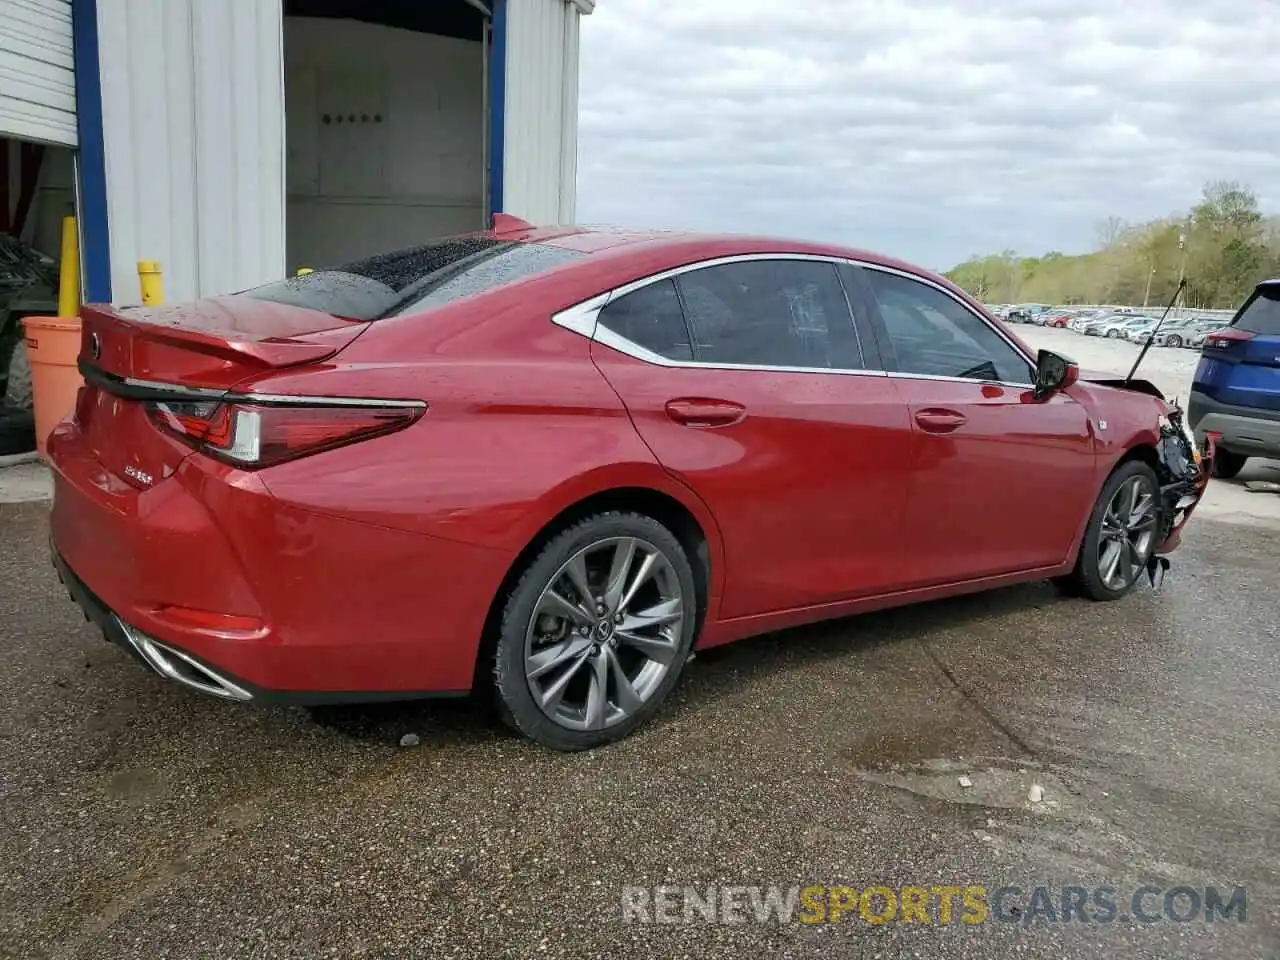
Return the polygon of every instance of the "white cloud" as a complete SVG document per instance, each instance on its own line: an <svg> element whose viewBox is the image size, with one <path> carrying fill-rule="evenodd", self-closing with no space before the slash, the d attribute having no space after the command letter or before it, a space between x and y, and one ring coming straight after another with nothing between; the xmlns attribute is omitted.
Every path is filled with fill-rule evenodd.
<svg viewBox="0 0 1280 960"><path fill-rule="evenodd" d="M767 233L845 242L944 269L970 253L1014 247L1028 253L1089 248L1099 219L1113 215L1141 221L1190 207L1208 179L1237 179L1252 185L1268 210L1280 212L1280 11L1273 0L1010 0L787 0L602 0L583 24L579 217L585 222Z"/></svg>

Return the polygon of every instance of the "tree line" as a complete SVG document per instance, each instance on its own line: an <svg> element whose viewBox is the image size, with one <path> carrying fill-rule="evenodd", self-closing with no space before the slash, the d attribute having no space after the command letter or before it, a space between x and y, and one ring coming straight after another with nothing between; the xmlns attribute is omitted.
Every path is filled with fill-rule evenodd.
<svg viewBox="0 0 1280 960"><path fill-rule="evenodd" d="M1229 309L1237 307L1260 280L1280 276L1280 216L1264 216L1251 189L1236 182L1214 181L1205 185L1202 198L1186 213L1136 225L1111 216L1098 225L1097 250L1077 256L1052 251L1040 257L1022 257L1009 249L999 254L972 257L947 272L948 278L982 301L993 303L1029 302L1146 305L1169 302L1183 276L1188 282L1181 304L1198 309Z"/></svg>

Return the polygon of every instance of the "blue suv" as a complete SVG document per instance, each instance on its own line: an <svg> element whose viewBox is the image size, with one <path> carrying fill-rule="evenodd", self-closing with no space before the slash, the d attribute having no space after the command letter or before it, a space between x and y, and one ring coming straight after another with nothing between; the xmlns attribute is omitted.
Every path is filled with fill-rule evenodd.
<svg viewBox="0 0 1280 960"><path fill-rule="evenodd" d="M1202 443L1206 434L1215 434L1217 451L1213 464L1213 475L1228 479L1238 474L1249 456L1280 458L1280 279L1262 282L1227 326L1207 334L1193 382L1188 407L1189 422L1198 441Z"/></svg>

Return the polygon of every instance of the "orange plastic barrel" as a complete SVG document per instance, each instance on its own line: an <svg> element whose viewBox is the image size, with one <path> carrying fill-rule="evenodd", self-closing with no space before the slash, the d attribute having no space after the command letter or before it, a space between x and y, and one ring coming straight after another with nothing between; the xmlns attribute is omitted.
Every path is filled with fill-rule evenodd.
<svg viewBox="0 0 1280 960"><path fill-rule="evenodd" d="M58 423L74 410L78 392L83 383L77 364L81 343L81 322L77 317L24 317L25 340L32 373L33 407L38 455L45 459L47 438Z"/></svg>

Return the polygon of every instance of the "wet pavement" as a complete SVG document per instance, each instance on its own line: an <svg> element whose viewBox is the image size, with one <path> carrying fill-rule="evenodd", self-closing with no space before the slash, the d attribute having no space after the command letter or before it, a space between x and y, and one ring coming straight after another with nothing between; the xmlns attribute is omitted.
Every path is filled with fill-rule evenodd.
<svg viewBox="0 0 1280 960"><path fill-rule="evenodd" d="M245 709L210 701L163 683L95 635L61 591L46 559L45 504L0 504L0 632L8 655L0 711L0 956L17 958L240 957L739 957L1280 957L1280 676L1276 526L1197 522L1163 588L1108 605L1063 598L1041 584L867 616L742 642L697 659L661 719L627 742L585 755L559 756L510 737L479 707L406 705L321 711ZM1021 888L981 923L867 923L855 908L842 923L622 923L623 887L663 885L952 885ZM1129 918L1130 892L1140 886L1245 889L1247 914L1213 921ZM1115 922L1051 921L1028 900L1034 887L1115 887ZM413 749L396 745L407 731L422 738ZM1044 788L1043 802L1027 800L1032 784Z"/></svg>

